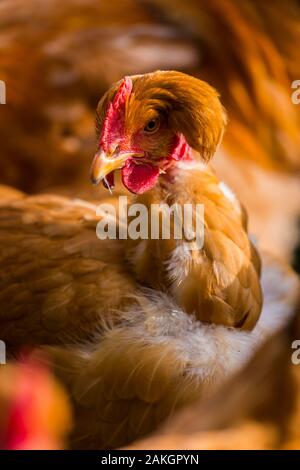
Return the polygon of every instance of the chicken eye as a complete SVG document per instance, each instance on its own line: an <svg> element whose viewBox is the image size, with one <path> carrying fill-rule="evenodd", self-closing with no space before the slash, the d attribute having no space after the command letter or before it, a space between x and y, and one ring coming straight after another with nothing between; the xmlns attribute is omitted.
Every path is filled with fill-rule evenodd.
<svg viewBox="0 0 300 470"><path fill-rule="evenodd" d="M160 123L160 119L158 118L154 118L150 120L149 120L147 124L145 125L144 130L145 133L151 134L158 130Z"/></svg>

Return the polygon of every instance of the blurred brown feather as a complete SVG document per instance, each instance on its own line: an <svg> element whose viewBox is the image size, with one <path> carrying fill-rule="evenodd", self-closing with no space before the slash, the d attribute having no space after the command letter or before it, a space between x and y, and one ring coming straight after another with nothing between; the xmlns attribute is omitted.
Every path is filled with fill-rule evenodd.
<svg viewBox="0 0 300 470"><path fill-rule="evenodd" d="M0 296L1 311L0 315L1 339L5 341L11 352L27 345L66 343L85 339L92 336L106 320L112 322L114 317L114 312L126 305L126 295L136 290L136 285L123 262L123 249L119 240L98 240L95 233L96 225L99 219L96 215L96 206L80 200L73 200L53 195L26 196L9 188L2 187L0 205L0 224L1 264L7 268L2 271L0 278L1 289Z"/></svg>
<svg viewBox="0 0 300 470"><path fill-rule="evenodd" d="M200 404L189 407L153 437L133 445L132 448L153 449L269 449L300 449L300 435L299 431L300 419L300 376L298 363L292 361L292 354L299 360L299 346L297 353L293 344L296 339L299 345L300 330L300 310L298 309L285 327L269 338L259 349L243 370L230 379L214 396Z"/></svg>
<svg viewBox="0 0 300 470"><path fill-rule="evenodd" d="M195 428L205 429L208 420L205 416L212 414L217 421L222 419L222 409L227 410L227 420L247 412L256 401L266 403L266 411L276 409L276 405L272 406L275 396L280 400L280 392L274 396L273 381L268 389L269 396L264 391L264 382L260 386L260 379L264 380L266 367L272 367L277 379L281 380L281 369L276 361L276 343L270 341L271 346L266 359L260 352L249 373L247 368L229 384L224 386L225 380L242 367L265 337L269 337L289 321L298 298L299 280L287 266L268 256L264 256L263 287L265 302L262 316L252 332L243 332L236 329L227 329L220 325L209 325L196 322L183 312L164 293L145 291L135 297L134 301L122 314L123 321L117 325L106 328L90 342L69 348L59 347L46 348L48 356L55 365L57 373L69 391L74 408L75 424L71 439L72 448L87 449L110 448L127 444L155 430L164 422L166 426L152 438L133 444L134 448L195 448L202 443L200 439L193 444L189 441ZM199 402L182 416L178 413L178 425L172 423L172 419L180 409L194 402ZM237 437L229 437L226 445L233 447L237 444ZM219 393L206 411L208 401L218 389ZM289 346L280 352L286 358L290 353ZM248 400L243 395L245 388L251 394ZM256 446L260 442L261 433L257 433ZM217 444L212 440L210 448ZM205 441L202 448L210 445ZM177 438L176 432L181 433Z"/></svg>

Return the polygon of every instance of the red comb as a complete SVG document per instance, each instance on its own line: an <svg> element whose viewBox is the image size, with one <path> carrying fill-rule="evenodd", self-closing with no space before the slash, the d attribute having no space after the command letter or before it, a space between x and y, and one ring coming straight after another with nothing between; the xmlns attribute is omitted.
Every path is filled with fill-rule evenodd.
<svg viewBox="0 0 300 470"><path fill-rule="evenodd" d="M123 119L127 100L130 95L132 91L132 81L130 77L125 77L122 81L116 94L113 100L109 105L104 122L100 138L100 146L107 152L109 145L122 136L124 131Z"/></svg>
<svg viewBox="0 0 300 470"><path fill-rule="evenodd" d="M124 77L124 78L121 83L112 103L114 108L118 109L121 107L125 107L127 97L129 97L132 91L132 87L133 87L132 81L130 77Z"/></svg>

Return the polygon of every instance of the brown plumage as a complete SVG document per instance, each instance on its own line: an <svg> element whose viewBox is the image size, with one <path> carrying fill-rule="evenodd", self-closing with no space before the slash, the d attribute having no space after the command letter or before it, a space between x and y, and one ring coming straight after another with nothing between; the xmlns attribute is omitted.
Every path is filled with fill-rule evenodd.
<svg viewBox="0 0 300 470"><path fill-rule="evenodd" d="M284 322L291 312L299 284L292 272L275 261L264 257L263 284L265 303L262 316L253 332L243 332L238 329L229 329L219 325L205 325L185 313L165 294L149 290L139 294L133 289L134 295L123 308L119 305L118 315L113 319L114 307L105 312L105 301L118 303L118 285L121 297L130 292L132 280L125 272L115 278L119 284L112 285L112 280L121 257L118 251L101 250L94 233L96 221L93 208L81 202L47 195L27 198L9 188L6 202L2 201L2 256L3 275L1 281L1 294L6 295L1 305L1 333L8 338L8 351L30 343L63 343L61 347L47 349L48 354L59 376L68 389L75 412L74 427L70 445L75 448L98 448L125 445L155 429L161 422L182 406L196 400L203 399L217 387L249 357L258 342ZM73 236L74 223L79 225L81 237ZM45 304L52 303L53 308L46 312ZM82 341L79 345L71 345L74 339ZM71 290L74 294L73 299L65 294ZM99 261L104 270L98 271ZM6 283L13 278L13 284ZM107 285L107 291L100 289Z"/></svg>
<svg viewBox="0 0 300 470"><path fill-rule="evenodd" d="M239 373L235 374L222 388L219 392L200 404L194 404L178 415L175 419L149 439L133 444L132 448L151 449L211 449L220 450L271 449L300 450L300 379L299 356L300 318L299 304L295 304L296 309L286 325L282 327L266 341L261 346L252 358Z"/></svg>
<svg viewBox="0 0 300 470"><path fill-rule="evenodd" d="M61 347L47 348L47 353L54 363L57 373L69 391L74 408L75 424L71 439L71 447L79 449L111 448L127 444L155 430L163 422L167 424L174 413L185 405L195 402L205 404L215 390L220 389L219 405L224 404L222 388L224 381L245 363L261 342L288 321L294 310L298 298L299 281L296 275L285 265L265 255L263 261L262 283L265 300L262 315L252 332L215 325L206 325L196 320L177 307L170 297L157 291L147 290L136 296L133 302L122 314L122 322L117 326L107 327L90 342L77 346L65 348ZM189 426L183 425L183 429L188 433ZM271 350L268 356L273 365ZM156 439L153 447L160 445ZM232 392L228 386L228 397ZM151 446L151 442L140 446Z"/></svg>
<svg viewBox="0 0 300 470"><path fill-rule="evenodd" d="M257 0L213 0L209 2L194 0L187 2L180 0L143 0L143 3L154 7L158 17L162 15L169 24L179 26L191 36L197 45L202 62L196 70L197 74L211 83L221 92L225 106L229 111L230 118L224 142L226 149L236 162L245 158L265 168L287 171L299 170L300 161L299 154L299 129L300 119L299 106L292 105L291 96L291 83L298 77L300 72L297 57L298 51L294 44L299 44L300 37L298 25L300 14L299 3L295 0L289 0L284 4L279 0L270 3ZM274 106L275 101L279 106Z"/></svg>
<svg viewBox="0 0 300 470"><path fill-rule="evenodd" d="M129 275L122 261L122 247L118 240L98 241L95 231L99 218L96 214L96 206L80 200L74 200L52 195L44 195L28 197L21 193L2 187L0 205L0 236L1 252L0 256L2 268L0 279L0 321L1 339L6 342L10 350L29 345L67 343L85 339L92 336L106 316L113 322L114 311L124 306L126 302L125 295L136 290L136 283Z"/></svg>
<svg viewBox="0 0 300 470"><path fill-rule="evenodd" d="M180 205L191 202L204 205L204 245L202 250L189 250L189 242L173 240L127 240L127 256L139 281L157 289L163 286L185 310L196 315L199 320L250 329L255 325L261 311L262 297L259 278L260 272L260 258L255 248L248 239L246 222L243 210L237 200L230 201L221 190L219 181L209 169L180 169L176 182L171 185L156 188L149 193L137 198L137 202L145 204L149 209L151 204L165 203L169 205L176 203Z"/></svg>
<svg viewBox="0 0 300 470"><path fill-rule="evenodd" d="M204 222L205 228L203 249L192 251L186 241L168 240L134 240L129 239L127 245L127 256L139 281L156 289L164 288L174 296L179 305L202 320L250 329L256 324L262 303L259 281L260 264L258 255L248 238L244 211L236 199L203 164L211 159L222 137L226 119L216 91L204 82L179 72L159 72L132 77L132 92L126 99L123 136L119 142L117 137L109 145L118 144L118 155L133 148L145 152L145 160L150 167L158 168L163 172L154 188L138 196L133 202L144 204L150 212L152 204L167 203L170 207L176 202L181 208L186 204L192 204L195 212L195 204L203 204L205 209ZM174 136L183 135L187 143L195 152L185 161L163 163L170 153ZM121 85L120 81L110 89L100 101L97 111L97 128L101 143L101 133L109 108ZM160 127L149 136L139 131L152 119L159 119ZM139 163L143 162L143 157L132 158ZM107 143L102 142L100 149Z"/></svg>

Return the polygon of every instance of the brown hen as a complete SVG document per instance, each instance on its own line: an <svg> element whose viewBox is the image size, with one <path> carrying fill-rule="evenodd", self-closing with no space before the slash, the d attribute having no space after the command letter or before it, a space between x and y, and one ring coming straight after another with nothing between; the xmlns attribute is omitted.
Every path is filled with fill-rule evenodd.
<svg viewBox="0 0 300 470"><path fill-rule="evenodd" d="M157 71L143 76L128 77L110 89L98 104L98 120L99 148L93 164L92 177L95 182L105 179L106 185L113 184L114 170L120 168L124 185L132 192L139 194L132 202L145 205L149 214L154 206L159 213L163 211L161 203L170 207L175 203L183 213L184 204L191 204L194 218L197 203L204 205L204 244L202 249L194 249L187 239L175 240L173 234L169 240L151 238L152 227L149 223L147 239L143 240L127 238L127 257L133 266L133 272L139 281L155 289L164 289L172 293L178 304L201 320L249 329L254 326L260 313L262 301L259 282L260 262L255 249L248 238L244 211L235 197L226 186L217 179L206 165L213 155L222 137L225 123L225 114L215 90L204 82L182 73ZM155 127L149 130L150 125Z"/></svg>

